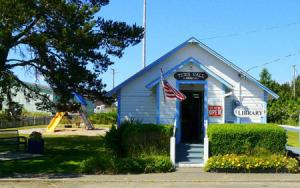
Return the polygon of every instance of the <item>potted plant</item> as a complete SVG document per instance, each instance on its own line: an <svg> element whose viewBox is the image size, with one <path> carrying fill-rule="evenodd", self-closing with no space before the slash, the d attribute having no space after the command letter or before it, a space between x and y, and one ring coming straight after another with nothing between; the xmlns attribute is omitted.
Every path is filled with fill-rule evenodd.
<svg viewBox="0 0 300 188"><path fill-rule="evenodd" d="M30 153L39 154L43 154L44 150L44 141L42 137L42 134L39 132L34 131L34 132L31 133L28 140L28 152Z"/></svg>

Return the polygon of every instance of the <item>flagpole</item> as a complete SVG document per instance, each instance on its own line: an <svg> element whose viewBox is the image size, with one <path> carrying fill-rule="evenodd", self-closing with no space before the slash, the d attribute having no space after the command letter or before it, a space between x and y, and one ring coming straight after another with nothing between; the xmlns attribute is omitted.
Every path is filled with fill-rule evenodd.
<svg viewBox="0 0 300 188"><path fill-rule="evenodd" d="M164 102L164 104L166 99L164 98L166 98L164 90L163 81L164 80L163 75L163 71L161 67L161 82L163 90Z"/></svg>
<svg viewBox="0 0 300 188"><path fill-rule="evenodd" d="M146 0L144 0L143 9L143 20L144 34L142 42L142 68L145 68L146 66Z"/></svg>

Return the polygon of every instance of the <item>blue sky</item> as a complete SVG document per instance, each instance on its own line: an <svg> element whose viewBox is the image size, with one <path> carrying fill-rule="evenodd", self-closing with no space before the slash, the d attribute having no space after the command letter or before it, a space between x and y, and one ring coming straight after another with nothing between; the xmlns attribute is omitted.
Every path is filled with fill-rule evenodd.
<svg viewBox="0 0 300 188"><path fill-rule="evenodd" d="M300 72L300 0L294 0L225 0L147 0L147 64L151 63L167 52L192 36L196 37L229 60L245 70L251 67L262 64L280 58L280 61L265 66L270 72L275 80L279 82L289 82L292 78L292 65L295 64ZM107 19L112 19L118 21L124 21L130 24L136 23L142 26L142 16L143 0L111 0L110 4L102 8L99 15ZM118 72L116 75L116 85L120 83L141 69L141 44L136 46L127 48L124 55L121 59L116 59L116 64L112 66ZM107 90L112 89L112 74L110 69L103 77L104 82L107 83ZM248 72L255 77L258 78L259 73L263 67L259 67ZM285 56L294 53L298 54L287 58Z"/></svg>

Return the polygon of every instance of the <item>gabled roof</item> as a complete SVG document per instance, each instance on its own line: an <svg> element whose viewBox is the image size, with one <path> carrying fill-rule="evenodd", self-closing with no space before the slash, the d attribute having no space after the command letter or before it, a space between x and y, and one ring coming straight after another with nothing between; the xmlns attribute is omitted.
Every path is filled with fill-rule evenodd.
<svg viewBox="0 0 300 188"><path fill-rule="evenodd" d="M233 86L222 78L216 74L208 68L192 57L191 57L187 59L175 66L171 69L164 73L163 75L165 78L169 76L173 73L177 71L177 70L181 68L185 65L189 63L191 63L197 66L203 70L209 75L219 81L225 86L229 89L233 89ZM158 77L146 85L146 88L150 89L151 88L160 82L161 77Z"/></svg>
<svg viewBox="0 0 300 188"><path fill-rule="evenodd" d="M194 37L191 37L191 38L184 42L161 57L152 63L147 66L143 69L132 76L116 87L110 91L108 93L109 97L115 93L120 89L126 85L128 83L149 70L154 67L158 64L162 62L169 57L175 53L189 44L195 44L197 45L211 54L217 58L222 62L228 66L229 66L254 83L259 87L275 98L279 98L279 96L274 92L262 84L257 80L249 74L219 54Z"/></svg>

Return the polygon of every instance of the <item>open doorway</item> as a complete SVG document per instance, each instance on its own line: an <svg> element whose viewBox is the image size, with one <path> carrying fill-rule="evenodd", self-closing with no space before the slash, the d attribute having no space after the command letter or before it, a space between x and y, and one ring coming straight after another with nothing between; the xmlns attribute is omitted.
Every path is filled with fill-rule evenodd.
<svg viewBox="0 0 300 188"><path fill-rule="evenodd" d="M204 103L204 92L200 90L181 90L181 92L185 94L187 98L183 101L181 103L181 132L182 130L181 137L181 143L203 143L204 133L203 115L204 109L203 105Z"/></svg>

